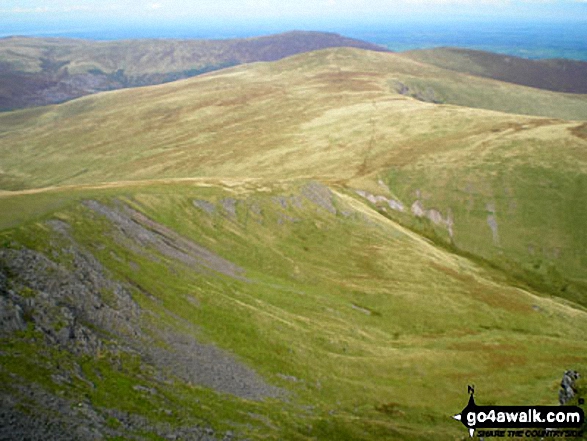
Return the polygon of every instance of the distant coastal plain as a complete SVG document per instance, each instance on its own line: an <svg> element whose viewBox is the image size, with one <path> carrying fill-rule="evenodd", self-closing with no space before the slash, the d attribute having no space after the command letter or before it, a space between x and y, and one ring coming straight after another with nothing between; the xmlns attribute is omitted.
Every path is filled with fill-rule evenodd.
<svg viewBox="0 0 587 441"><path fill-rule="evenodd" d="M148 38L209 39L246 38L288 31L293 29L329 31L383 46L392 51L404 51L448 46L487 51L532 59L562 58L587 61L587 22L578 22L572 25L560 22L527 21L523 26L518 23L503 21L480 22L472 21L416 22L396 22L392 16L379 24L346 26L333 23L289 27L284 24L249 25L248 27L223 27L218 24L205 29L200 25L188 24L169 26L128 26L113 28L55 23L50 25L40 26L36 23L18 23L8 24L0 29L0 37L19 35L46 37L50 36L99 40L139 39Z"/></svg>

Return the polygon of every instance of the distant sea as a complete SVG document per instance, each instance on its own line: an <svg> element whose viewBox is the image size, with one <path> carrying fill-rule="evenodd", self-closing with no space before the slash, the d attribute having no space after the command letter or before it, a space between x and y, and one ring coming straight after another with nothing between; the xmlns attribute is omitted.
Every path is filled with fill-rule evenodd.
<svg viewBox="0 0 587 441"><path fill-rule="evenodd" d="M522 25L511 23L475 23L427 24L416 26L407 24L391 26L380 29L364 30L348 30L345 35L382 45L393 51L403 51L448 46L482 50L533 59L563 58L587 61L587 22L583 24L541 23L527 23Z"/></svg>
<svg viewBox="0 0 587 441"><path fill-rule="evenodd" d="M524 24L509 22L476 23L472 22L424 23L392 23L387 25L338 27L331 25L323 25L305 29L310 30L336 32L348 37L356 38L380 45L394 51L403 51L448 46L483 50L533 59L556 58L563 58L587 61L587 21L570 24L564 23L529 22ZM184 25L169 27L162 26L156 27L127 26L114 29L94 29L87 27L76 29L59 29L54 26L50 29L22 24L0 28L0 37L12 35L48 36L105 40L148 38L207 39L219 39L252 37L288 31L283 25L279 26L250 27L241 29L231 28L202 29L201 27Z"/></svg>

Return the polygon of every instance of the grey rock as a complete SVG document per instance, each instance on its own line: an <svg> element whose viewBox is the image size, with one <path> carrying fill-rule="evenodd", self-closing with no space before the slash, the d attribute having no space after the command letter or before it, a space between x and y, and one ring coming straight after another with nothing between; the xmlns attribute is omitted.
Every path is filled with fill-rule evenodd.
<svg viewBox="0 0 587 441"><path fill-rule="evenodd" d="M26 329L26 324L23 318L23 311L21 307L13 302L9 299L4 297L0 297L0 332L5 333L11 333L15 331Z"/></svg>
<svg viewBox="0 0 587 441"><path fill-rule="evenodd" d="M324 185L320 183L316 182L310 182L302 188L302 195L311 202L315 204L319 207L331 213L332 214L336 215L337 211L333 203L333 195L330 189Z"/></svg>
<svg viewBox="0 0 587 441"><path fill-rule="evenodd" d="M237 202L235 199L230 198L226 198L220 201L223 208L230 218L235 219L237 218L237 214L236 210Z"/></svg>
<svg viewBox="0 0 587 441"><path fill-rule="evenodd" d="M220 392L230 394L252 400L258 400L269 397L279 398L285 396L285 391L268 384L255 372L239 361L231 354L212 345L201 343L187 335L180 335L169 332L164 335L166 347L154 346L149 349L149 358L151 362L162 369L167 369L185 381L206 386Z"/></svg>
<svg viewBox="0 0 587 441"><path fill-rule="evenodd" d="M282 208L287 209L288 205L287 198L283 196L275 196L277 197L273 197L273 201L277 204L281 206Z"/></svg>
<svg viewBox="0 0 587 441"><path fill-rule="evenodd" d="M381 195L374 195L370 193L363 190L356 190L356 193L370 202L376 204L381 202L385 202L392 210L403 212L405 208L402 202L391 198L387 198Z"/></svg>
<svg viewBox="0 0 587 441"><path fill-rule="evenodd" d="M194 200L193 203L195 207L200 209L211 215L215 213L216 210L215 205L207 201L201 200Z"/></svg>
<svg viewBox="0 0 587 441"><path fill-rule="evenodd" d="M564 405L572 399L576 395L575 381L580 378L580 374L573 370L569 370L564 373L561 383L561 388L559 391L559 404Z"/></svg>
<svg viewBox="0 0 587 441"><path fill-rule="evenodd" d="M452 212L449 207L446 217L443 217L439 211L435 209L425 209L423 204L420 200L416 200L411 207L411 211L415 216L420 217L425 217L432 221L434 224L446 227L446 228L451 239L454 235L454 229L453 231L454 222Z"/></svg>
<svg viewBox="0 0 587 441"><path fill-rule="evenodd" d="M109 219L119 230L121 235L133 242L140 248L146 248L151 247L167 257L177 260L200 272L213 271L244 281L242 268L201 246L183 237L166 227L153 221L142 214L125 205L121 204L116 208L112 208L95 201L84 201L84 205ZM222 206L234 207L234 215L236 218L236 210L235 205L237 201L225 199Z"/></svg>

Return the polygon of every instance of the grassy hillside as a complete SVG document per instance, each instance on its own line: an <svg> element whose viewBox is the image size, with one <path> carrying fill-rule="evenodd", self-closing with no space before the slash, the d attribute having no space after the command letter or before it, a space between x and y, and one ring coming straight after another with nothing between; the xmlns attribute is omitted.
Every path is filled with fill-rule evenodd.
<svg viewBox="0 0 587 441"><path fill-rule="evenodd" d="M0 111L62 102L78 97L102 91L164 83L235 65L260 61L272 61L296 54L331 47L352 47L380 51L385 49L372 44L330 33L300 31L268 36L244 39L210 40L163 40L94 41L77 39L12 37L0 39Z"/></svg>
<svg viewBox="0 0 587 441"><path fill-rule="evenodd" d="M531 87L559 92L587 94L587 62L561 59L532 60L488 52L457 48L438 48L434 49L410 51L403 54L411 59L455 71Z"/></svg>
<svg viewBox="0 0 587 441"><path fill-rule="evenodd" d="M570 366L584 372L587 365L584 337L587 327L585 310L511 286L501 274L438 248L378 213L341 186L327 187L314 181L260 182L203 180L195 183L138 185L112 189L56 191L0 198L0 205L25 210L34 205L37 212L1 232L0 260L11 302L29 306L22 315L22 328L2 341L2 381L5 392L19 402L21 411L52 416L54 428L69 421L78 431L79 420L54 404L42 409L38 398L58 390L64 403L80 403L80 411L94 415L85 425L111 437L163 433L195 426L211 428L221 437L228 433L249 439L448 439L464 437L463 428L449 417L465 405L467 384L474 383L483 402L518 404L554 404L561 373ZM60 292L68 293L70 279L80 284L59 302L74 313L74 320L40 311L54 277L59 277ZM184 351L191 345L213 345L220 353L199 348L197 365L177 354L179 340ZM78 298L83 287L95 288L102 287L92 302ZM59 340L60 330L72 327L76 336ZM17 399L19 390L35 390L29 400ZM128 414L143 416L149 423L131 423ZM217 366L233 365L230 378ZM52 375L58 363L60 375Z"/></svg>
<svg viewBox="0 0 587 441"><path fill-rule="evenodd" d="M534 132L556 132L572 151L580 151L585 137L578 123L524 117L421 102L397 93L398 84L416 82L424 85L439 83L452 90L461 89L454 101L466 100L470 95L485 107L522 112L531 104L533 113L562 117L584 118L587 114L587 102L583 96L575 97L479 79L459 85L460 75L407 60L397 55L346 49L335 49L296 56L277 62L238 67L197 78L154 87L113 92L87 97L57 106L0 114L2 169L2 188L11 190L58 185L139 179L211 176L274 177L309 175L345 179L382 170L408 147L416 155L433 145L454 148L467 138L485 140L488 147L503 140L526 139L531 143L542 136ZM491 99L475 92L486 86Z"/></svg>
<svg viewBox="0 0 587 441"><path fill-rule="evenodd" d="M397 93L397 83L408 83L417 75L420 82L440 82L437 69L423 70L422 65L397 55L342 49L300 55L278 62L236 68L198 78L161 86L103 94L48 108L19 111L0 115L2 169L1 184L5 190L131 180L215 177L280 179L317 178L401 200L410 226L415 209L424 220L419 231L433 229L441 241L508 267L510 259L518 275L541 273L547 287L576 299L583 296L574 285L584 283L587 242L584 208L586 156L585 124L425 103ZM492 99L518 108L531 99L542 113L573 110L570 104L586 103L578 98L491 81ZM459 87L463 96L490 80L478 79ZM448 83L457 90L459 77L445 72ZM431 208L441 215L427 225ZM450 222L454 224L452 237L447 231Z"/></svg>
<svg viewBox="0 0 587 441"><path fill-rule="evenodd" d="M561 375L567 368L586 372L587 250L587 139L585 98L534 89L451 72L392 54L349 49L332 49L289 57L277 62L241 66L165 85L98 94L55 106L0 114L0 380L3 389L0 425L24 436L35 430L50 439L65 427L74 439L88 439L92 433L108 439L345 439L459 439L467 436L462 426L449 417L465 406L467 384L476 384L478 404L556 404ZM480 109L462 106L469 99ZM449 96L452 104L434 102ZM26 426L31 413L35 425Z"/></svg>

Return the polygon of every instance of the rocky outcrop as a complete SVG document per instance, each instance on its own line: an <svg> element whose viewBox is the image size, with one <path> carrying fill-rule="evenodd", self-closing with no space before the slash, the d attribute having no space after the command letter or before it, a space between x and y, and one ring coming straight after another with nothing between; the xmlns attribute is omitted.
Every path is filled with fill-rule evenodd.
<svg viewBox="0 0 587 441"><path fill-rule="evenodd" d="M561 388L559 391L559 404L563 405L567 404L575 395L577 391L575 385L576 380L580 379L580 374L573 370L569 370L564 373L561 383Z"/></svg>
<svg viewBox="0 0 587 441"><path fill-rule="evenodd" d="M385 203L393 210L401 212L404 212L405 208L403 203L401 201L390 198L380 195L374 195L363 190L356 190L357 194L366 199L373 204Z"/></svg>
<svg viewBox="0 0 587 441"><path fill-rule="evenodd" d="M431 221L436 225L443 226L447 229L449 236L452 238L454 234L453 229L454 222L450 208L445 218L442 213L435 209L426 209L423 204L420 200L416 200L411 207L411 211L415 216L428 218Z"/></svg>
<svg viewBox="0 0 587 441"><path fill-rule="evenodd" d="M311 182L302 187L301 193L307 200L316 205L320 208L327 211L335 216L337 214L337 210L333 203L333 194L331 190L326 186L318 182Z"/></svg>
<svg viewBox="0 0 587 441"><path fill-rule="evenodd" d="M112 222L124 239L129 240L138 248L146 251L150 247L165 256L181 262L196 270L203 272L214 271L241 280L246 280L242 275L243 269L201 246L179 235L170 229L148 218L141 213L123 204L119 204L115 207L111 207L92 200L84 201L84 205L99 214L104 216ZM223 205L228 214L236 218L236 201L225 199Z"/></svg>
<svg viewBox="0 0 587 441"><path fill-rule="evenodd" d="M124 354L140 361L142 372L149 372L154 383L176 381L206 387L218 392L252 400L284 397L284 391L267 383L253 370L241 362L233 355L209 343L202 343L197 340L198 326L186 320L173 316L182 331L171 329L167 320L153 321L153 315L167 313L142 310L133 296L140 295L130 281L119 281L90 251L77 241L69 224L59 220L50 220L44 225L53 231L53 254L49 256L16 244L0 249L0 341L20 339L28 345L29 339L40 347L44 357L50 357L54 349L72 354L66 367L60 368L50 375L54 383L71 385L73 380L95 387L84 375L77 360L89 360L109 354ZM128 432L150 433L168 439L191 439L195 440L232 439L233 434L217 434L206 424L183 427L173 427L114 409L98 408L88 401L78 402L52 393L41 386L21 380L19 373L4 370L3 375L13 375L14 385L4 384L0 392L0 439L87 440L124 436ZM112 222L114 236L123 235L125 240L155 258L163 256L210 272L209 276L220 273L244 280L240 275L240 268L130 208L121 205L115 209L89 200L85 205ZM140 385L146 380L141 377L134 388L145 393L158 393L155 389ZM108 424L109 415L117 420L117 427Z"/></svg>
<svg viewBox="0 0 587 441"><path fill-rule="evenodd" d="M173 427L167 424L154 424L143 417L116 410L96 410L87 400L76 402L51 394L36 386L18 387L18 393L11 395L0 393L0 440L57 441L96 441L110 438L139 440L148 438L127 435L139 433L149 434L148 440L155 436L159 439L201 441L228 441L236 439L231 432L217 434L214 429L200 425ZM117 422L117 427L112 427L112 423L108 424L108 420Z"/></svg>
<svg viewBox="0 0 587 441"><path fill-rule="evenodd" d="M497 218L495 203L491 202L486 204L486 209L488 214L487 217L487 223L492 233L492 238L494 245L499 245L499 236Z"/></svg>
<svg viewBox="0 0 587 441"><path fill-rule="evenodd" d="M2 299L4 305L1 322L0 335L8 335L14 331L24 329L29 323L42 332L48 344L59 346L79 355L83 354L90 355L95 354L101 347L101 340L94 329L102 329L123 339L136 337L140 332L139 319L140 313L128 290L122 285L110 279L99 262L90 254L71 246L63 250L71 256L73 268L69 269L52 261L40 253L27 249L9 250L0 250L0 261L6 282Z"/></svg>
<svg viewBox="0 0 587 441"><path fill-rule="evenodd" d="M400 81L395 81L395 91L402 95L411 97L420 101L429 103L440 104L444 101L438 97L437 94L433 88L429 86L424 89L422 88L407 85Z"/></svg>

